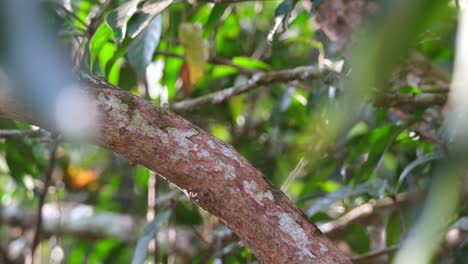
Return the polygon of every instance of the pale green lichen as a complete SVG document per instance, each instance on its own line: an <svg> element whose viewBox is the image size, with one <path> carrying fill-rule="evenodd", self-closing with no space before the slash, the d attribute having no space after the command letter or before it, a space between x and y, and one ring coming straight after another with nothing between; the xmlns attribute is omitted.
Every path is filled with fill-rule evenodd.
<svg viewBox="0 0 468 264"><path fill-rule="evenodd" d="M252 181L243 181L243 187L245 192L253 197L256 202L261 205L264 205L263 200L264 198L268 199L272 201L274 199L272 194L269 190L265 192L263 192L255 181L251 180Z"/></svg>
<svg viewBox="0 0 468 264"><path fill-rule="evenodd" d="M232 180L236 177L235 172L235 168L232 166L224 163L219 160L217 160L215 165L214 170L218 172L222 172L225 179L228 180Z"/></svg>
<svg viewBox="0 0 468 264"><path fill-rule="evenodd" d="M110 118L118 122L118 127L120 128L126 126L126 125L129 121L128 109L128 105L122 102L119 98L115 96L110 94L106 96L102 93L101 92L98 96L98 100L104 105L104 110L107 111Z"/></svg>
<svg viewBox="0 0 468 264"><path fill-rule="evenodd" d="M98 94L98 99L104 107L104 110L108 112L108 116L113 120L118 122L118 128L126 127L130 131L144 134L151 137L157 137L165 144L169 143L168 135L156 127L151 126L142 116L138 110L129 109L129 105L125 103L117 97L111 94L104 95L103 93ZM133 111L133 114L128 113Z"/></svg>
<svg viewBox="0 0 468 264"><path fill-rule="evenodd" d="M325 253L325 252L329 251L329 248L324 245L324 244L320 242L319 244L320 248L321 249L319 249L321 253Z"/></svg>
<svg viewBox="0 0 468 264"><path fill-rule="evenodd" d="M128 127L132 130L138 130L138 132L141 132L149 136L153 137L157 135L158 134L155 128L151 126L143 119L141 115L138 111L134 111L134 113L130 122L130 127Z"/></svg>
<svg viewBox="0 0 468 264"><path fill-rule="evenodd" d="M239 163L240 166L243 167L244 167L244 163L240 160L237 154L227 147L223 145L221 145L221 150L224 156L234 160Z"/></svg>
<svg viewBox="0 0 468 264"><path fill-rule="evenodd" d="M310 242L306 233L290 214L286 213L281 213L278 215L279 221L279 226L282 231L290 235L295 244L297 245L303 254L307 256L313 258L317 257L309 251L308 247Z"/></svg>
<svg viewBox="0 0 468 264"><path fill-rule="evenodd" d="M205 149L201 149L197 154L197 157L202 158L209 158L211 157L210 153L206 150Z"/></svg>
<svg viewBox="0 0 468 264"><path fill-rule="evenodd" d="M211 149L215 149L216 147L215 143L211 140L208 140L207 142L209 146Z"/></svg>
<svg viewBox="0 0 468 264"><path fill-rule="evenodd" d="M198 134L198 131L194 129L190 129L185 131L180 130L176 128L167 128L166 130L169 137L176 142L176 144L180 147L175 153L171 154L170 158L176 161L182 159L187 159L189 151L193 151L198 152L198 144L194 144L188 139Z"/></svg>

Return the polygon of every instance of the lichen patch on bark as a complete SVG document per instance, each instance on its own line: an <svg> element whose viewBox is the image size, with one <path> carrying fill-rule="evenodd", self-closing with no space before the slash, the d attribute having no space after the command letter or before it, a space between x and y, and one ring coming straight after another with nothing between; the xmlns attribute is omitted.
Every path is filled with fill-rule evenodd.
<svg viewBox="0 0 468 264"><path fill-rule="evenodd" d="M189 151L193 151L198 152L198 144L193 143L189 139L194 136L198 134L198 131L194 129L190 129L185 131L175 128L171 127L166 129L168 135L170 139L174 141L180 148L175 152L171 154L170 158L176 161L181 159L188 160Z"/></svg>
<svg viewBox="0 0 468 264"><path fill-rule="evenodd" d="M236 176L234 167L219 160L217 160L215 166L214 165L214 170L218 172L222 172L225 179L228 180L233 180Z"/></svg>
<svg viewBox="0 0 468 264"><path fill-rule="evenodd" d="M232 159L239 163L240 166L243 167L244 167L244 163L239 159L238 155L232 151L232 150L227 147L223 145L221 145L221 150L224 156L228 158Z"/></svg>
<svg viewBox="0 0 468 264"><path fill-rule="evenodd" d="M107 94L99 93L98 98L98 99L104 107L104 111L106 111L111 119L118 122L118 127L120 128L124 127L128 124L129 120L128 109L128 105L124 103L118 98L115 96L111 94Z"/></svg>
<svg viewBox="0 0 468 264"><path fill-rule="evenodd" d="M278 215L279 221L279 226L281 230L290 235L294 242L299 247L303 254L312 258L316 258L316 256L309 251L308 247L310 243L309 239L306 233L298 223L294 219L290 214L286 213L282 213Z"/></svg>
<svg viewBox="0 0 468 264"><path fill-rule="evenodd" d="M215 149L216 147L215 143L211 140L208 140L207 142L209 146L211 149Z"/></svg>
<svg viewBox="0 0 468 264"><path fill-rule="evenodd" d="M132 129L137 129L145 134L149 136L154 137L159 134L157 130L159 130L160 129L156 129L148 124L142 117L140 113L138 111L134 111L134 113L131 119L129 128Z"/></svg>
<svg viewBox="0 0 468 264"><path fill-rule="evenodd" d="M253 197L255 201L259 204L263 206L264 205L263 200L265 198L270 200L273 201L273 195L269 190L265 192L261 190L256 182L251 180L252 181L243 181L243 187L245 192Z"/></svg>
<svg viewBox="0 0 468 264"><path fill-rule="evenodd" d="M327 252L328 250L329 252L329 248L322 243L320 242L319 244L320 248L320 252L323 253Z"/></svg>

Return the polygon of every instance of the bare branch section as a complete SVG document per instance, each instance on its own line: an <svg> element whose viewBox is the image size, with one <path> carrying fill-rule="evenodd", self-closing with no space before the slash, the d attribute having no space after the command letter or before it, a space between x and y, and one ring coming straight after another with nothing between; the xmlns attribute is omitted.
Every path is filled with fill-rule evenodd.
<svg viewBox="0 0 468 264"><path fill-rule="evenodd" d="M46 198L48 191L49 186L52 178L52 174L55 167L56 160L56 156L57 148L59 143L58 139L54 138L51 143L49 153L49 161L44 181L44 187L42 191L39 196L39 203L36 224L36 228L31 248L32 255L34 255L35 250L39 243L41 238L42 226L42 214L43 208Z"/></svg>
<svg viewBox="0 0 468 264"><path fill-rule="evenodd" d="M284 193L270 183L263 175L229 145L210 135L183 118L167 110L123 90L117 88L100 79L85 76L83 89L94 97L100 117L99 127L100 135L96 140L98 144L128 158L131 162L143 165L163 176L178 187L197 205L220 218L231 230L235 232L263 263L350 263L349 259L343 255L327 237L298 210ZM31 115L17 107L10 110L7 104L3 104L4 99L0 98L0 114L23 121L29 121ZM301 71L291 79L300 79L305 72ZM41 120L31 120L41 127Z"/></svg>
<svg viewBox="0 0 468 264"><path fill-rule="evenodd" d="M321 231L329 236L336 236L352 223L358 223L362 225L370 225L375 223L380 216L378 215L379 211L385 210L390 212L395 210L400 207L407 206L410 204L416 204L421 197L421 193L403 193L398 195L393 199L389 197L378 201L371 201L359 206L348 212L339 218L329 222L318 225Z"/></svg>
<svg viewBox="0 0 468 264"><path fill-rule="evenodd" d="M10 129L6 129L4 130L0 130L0 138L9 138L28 137L43 137L47 135L48 134L46 131L42 130L22 130Z"/></svg>
<svg viewBox="0 0 468 264"><path fill-rule="evenodd" d="M118 214L107 212L98 212L92 207L88 205L61 203L60 205L56 204L45 204L42 211L43 231L46 236L68 234L78 237L90 239L107 238L114 238L126 242L134 242L140 229L145 221L135 219L128 215ZM36 220L35 213L17 206L2 206L0 209L0 222L5 225L16 226L27 229L33 228L37 225Z"/></svg>
<svg viewBox="0 0 468 264"><path fill-rule="evenodd" d="M138 219L129 215L98 211L90 205L69 203L62 203L60 204L52 203L43 205L42 217L43 219L43 234L42 238L52 235L69 235L85 239L96 239L113 238L128 243L136 243L138 237L146 222L144 219ZM202 245L197 244L191 231L181 228L163 228L158 233L158 244L165 248L169 248L176 254L182 256L193 257ZM0 206L0 223L6 225L20 227L24 229L30 229L35 227L36 225L34 212L18 206ZM174 240L169 238L171 233L178 233Z"/></svg>
<svg viewBox="0 0 468 264"><path fill-rule="evenodd" d="M246 83L235 86L216 92L201 96L197 98L184 100L176 103L171 106L171 109L178 112L192 110L206 104L218 104L228 99L233 96L243 93L263 85L275 82L282 82L299 81L309 79L318 79L322 77L326 74L327 70L322 70L315 66L304 66L292 69L269 72L260 72L252 76Z"/></svg>

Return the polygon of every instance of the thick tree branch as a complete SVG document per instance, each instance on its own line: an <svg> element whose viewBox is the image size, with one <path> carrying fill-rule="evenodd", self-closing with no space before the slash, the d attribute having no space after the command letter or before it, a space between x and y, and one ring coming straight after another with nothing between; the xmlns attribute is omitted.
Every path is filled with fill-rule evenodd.
<svg viewBox="0 0 468 264"><path fill-rule="evenodd" d="M275 82L283 82L298 81L308 79L317 79L323 77L329 70L322 70L315 66L305 66L303 67L299 67L292 69L269 72L262 72L254 74L246 83L238 85L216 92L212 93L192 99L187 99L176 103L171 106L172 110L179 112L191 110L206 104L218 104L228 99L233 96L237 95L267 84Z"/></svg>
<svg viewBox="0 0 468 264"><path fill-rule="evenodd" d="M216 216L235 232L262 262L269 263L351 263L320 230L307 219L303 213L296 208L286 195L273 185L256 169L230 146L210 135L183 118L171 112L123 90L117 88L102 80L85 75L83 90L93 96L99 115L99 135L96 141L100 145L124 156L134 163L141 164L162 175L177 186L195 203ZM14 107L19 104L13 100L0 97L0 115L23 121L29 121L40 126L44 124L39 120L34 120L22 107ZM310 77L321 72L313 67L308 74L298 70L293 79ZM260 80L267 81L273 76L266 74ZM288 73L284 78L292 78Z"/></svg>

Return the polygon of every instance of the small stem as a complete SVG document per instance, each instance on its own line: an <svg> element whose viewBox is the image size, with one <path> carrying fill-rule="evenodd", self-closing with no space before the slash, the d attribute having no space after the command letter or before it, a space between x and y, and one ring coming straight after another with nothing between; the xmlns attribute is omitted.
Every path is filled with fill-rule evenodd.
<svg viewBox="0 0 468 264"><path fill-rule="evenodd" d="M45 201L47 195L47 191L50 184L56 161L56 153L59 142L57 138L54 138L51 143L49 151L49 161L47 169L45 175L44 186L42 191L39 196L39 204L36 223L36 230L32 244L31 249L31 256L33 259L35 250L38 245L41 238L42 218L42 211Z"/></svg>

